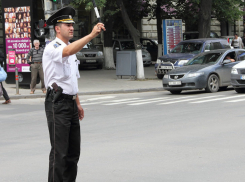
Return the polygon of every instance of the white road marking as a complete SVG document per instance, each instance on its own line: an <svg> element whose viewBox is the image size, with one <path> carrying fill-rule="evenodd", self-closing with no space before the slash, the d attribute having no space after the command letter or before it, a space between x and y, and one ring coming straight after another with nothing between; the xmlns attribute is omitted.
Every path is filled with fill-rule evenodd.
<svg viewBox="0 0 245 182"><path fill-rule="evenodd" d="M224 102L232 102L230 103L234 102L238 102L245 101L245 99L236 99L238 100L226 101Z"/></svg>
<svg viewBox="0 0 245 182"><path fill-rule="evenodd" d="M222 100L231 99L241 97L245 97L245 95L241 95L237 96L225 97L222 98L212 99L202 101L192 102L190 103L202 103L215 101Z"/></svg>
<svg viewBox="0 0 245 182"><path fill-rule="evenodd" d="M152 100L151 102L155 101L156 102L164 100L168 98L169 97L163 98L162 97L160 98L146 99L138 100L122 102L113 103L105 104L102 105L115 105L127 103L126 104L128 103L137 102L144 102Z"/></svg>
<svg viewBox="0 0 245 182"><path fill-rule="evenodd" d="M85 105L91 105L98 104L102 104L110 102L117 102L130 101L128 100L132 101L130 100L136 100L141 98L128 98L130 99L126 99L114 100L110 100L98 102L93 102L89 103L88 101L88 103L84 103L80 102L82 106Z"/></svg>
<svg viewBox="0 0 245 182"><path fill-rule="evenodd" d="M91 101L100 100L107 99L114 98L117 96L102 96L104 97L100 97L83 100L80 100L80 102L84 102Z"/></svg>
<svg viewBox="0 0 245 182"><path fill-rule="evenodd" d="M186 97L174 98L168 98L157 101L146 102L131 104L127 104L130 105L139 105L151 103L162 101L175 100L186 98L196 97L194 96L184 96ZM157 104L160 105L162 104Z"/></svg>
<svg viewBox="0 0 245 182"><path fill-rule="evenodd" d="M170 102L158 104L159 105L164 105L176 103L184 102L188 101L197 100L208 98L211 98L219 96L224 96L222 95L214 95L216 96L211 96L205 97L195 98L182 100Z"/></svg>

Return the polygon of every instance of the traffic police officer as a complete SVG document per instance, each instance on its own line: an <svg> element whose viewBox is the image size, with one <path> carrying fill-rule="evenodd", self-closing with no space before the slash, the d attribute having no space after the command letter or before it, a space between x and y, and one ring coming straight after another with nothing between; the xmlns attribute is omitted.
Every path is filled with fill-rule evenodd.
<svg viewBox="0 0 245 182"><path fill-rule="evenodd" d="M81 50L87 43L100 34L102 30L105 31L104 23L97 23L90 34L70 44L69 41L73 36L74 29L73 26L74 23L73 18L75 14L75 10L70 7L65 7L55 12L47 21L47 25L53 25L56 33L56 38L46 46L43 55L43 66L45 86L48 90L46 95L45 104L45 110L48 123L49 132L50 136L51 148L49 159L49 173L48 182L74 182L77 174L77 165L80 153L80 127L79 120L84 119L84 112L77 95L78 91L78 84L77 79L80 78L78 67L79 62L74 54Z"/></svg>

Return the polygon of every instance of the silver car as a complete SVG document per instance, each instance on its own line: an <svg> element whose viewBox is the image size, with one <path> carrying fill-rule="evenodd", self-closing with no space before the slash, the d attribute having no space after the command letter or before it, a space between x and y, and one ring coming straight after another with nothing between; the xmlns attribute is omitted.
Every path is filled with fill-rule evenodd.
<svg viewBox="0 0 245 182"><path fill-rule="evenodd" d="M208 92L216 92L220 90L224 90L231 85L231 70L233 66L237 64L244 59L245 51L244 49L219 49L221 50L216 50L202 53L198 55L189 61L182 67L173 70L164 75L163 82L163 88L169 91L173 94L177 94L184 90L204 89ZM228 59L228 55L230 58L232 59Z"/></svg>
<svg viewBox="0 0 245 182"><path fill-rule="evenodd" d="M104 60L103 52L98 50L92 43L93 42L90 42L84 46L82 50L76 53L77 58L80 62L79 68L90 67L95 67L99 69L101 69L103 68Z"/></svg>
<svg viewBox="0 0 245 182"><path fill-rule="evenodd" d="M134 41L131 39L116 39L114 40L113 41L113 54L115 63L116 63L116 59L117 51L133 51L135 50ZM151 64L152 59L150 54L142 45L142 54L143 62L144 66L150 66Z"/></svg>

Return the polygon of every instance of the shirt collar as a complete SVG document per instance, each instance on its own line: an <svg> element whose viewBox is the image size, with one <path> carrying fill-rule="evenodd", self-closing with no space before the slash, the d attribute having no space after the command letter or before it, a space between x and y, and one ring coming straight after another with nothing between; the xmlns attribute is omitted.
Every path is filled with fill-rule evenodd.
<svg viewBox="0 0 245 182"><path fill-rule="evenodd" d="M61 44L62 45L67 45L67 44L62 41L62 40L57 37L55 38L55 42L57 42ZM68 46L70 43L68 40Z"/></svg>

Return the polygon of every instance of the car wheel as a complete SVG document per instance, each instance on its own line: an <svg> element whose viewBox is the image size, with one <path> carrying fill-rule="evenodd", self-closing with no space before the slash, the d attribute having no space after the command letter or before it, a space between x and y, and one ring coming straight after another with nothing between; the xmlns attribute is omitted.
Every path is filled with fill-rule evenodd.
<svg viewBox="0 0 245 182"><path fill-rule="evenodd" d="M173 91L169 91L173 94L179 94L183 91L181 90L175 90Z"/></svg>
<svg viewBox="0 0 245 182"><path fill-rule="evenodd" d="M163 79L163 76L165 75L157 74L158 79Z"/></svg>
<svg viewBox="0 0 245 182"><path fill-rule="evenodd" d="M223 87L219 87L219 91L223 91L227 90L227 87L229 86L225 86Z"/></svg>
<svg viewBox="0 0 245 182"><path fill-rule="evenodd" d="M217 92L219 89L219 77L218 79L217 75L213 74L211 75L210 75L207 81L207 87L205 88L206 92L210 93Z"/></svg>
<svg viewBox="0 0 245 182"><path fill-rule="evenodd" d="M245 88L234 88L237 93L245 93Z"/></svg>

